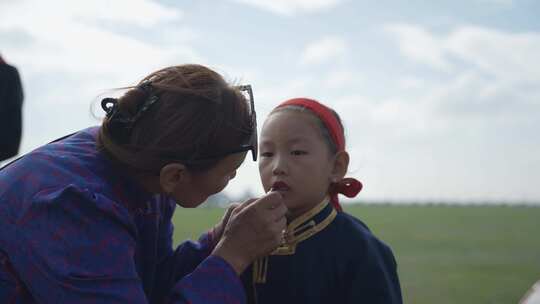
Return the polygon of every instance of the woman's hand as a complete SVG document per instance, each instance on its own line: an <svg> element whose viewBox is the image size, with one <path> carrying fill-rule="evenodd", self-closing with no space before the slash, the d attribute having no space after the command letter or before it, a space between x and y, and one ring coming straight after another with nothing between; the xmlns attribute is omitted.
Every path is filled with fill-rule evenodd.
<svg viewBox="0 0 540 304"><path fill-rule="evenodd" d="M213 227L211 235L212 235L212 243L211 247L213 250L221 238L223 234L225 228L229 220L233 210L237 207L241 205L240 203L231 203L227 208L220 222ZM250 202L252 202L256 199L251 199L243 203Z"/></svg>
<svg viewBox="0 0 540 304"><path fill-rule="evenodd" d="M214 250L213 254L221 257L227 261L235 270L237 274L241 274L249 264L250 264L257 258L268 254L280 245L283 237L282 233L286 228L286 220L285 216L287 209L283 202L281 194L277 192L271 192L261 198L256 200L249 200L241 204L232 210L230 218L224 230L223 235Z"/></svg>

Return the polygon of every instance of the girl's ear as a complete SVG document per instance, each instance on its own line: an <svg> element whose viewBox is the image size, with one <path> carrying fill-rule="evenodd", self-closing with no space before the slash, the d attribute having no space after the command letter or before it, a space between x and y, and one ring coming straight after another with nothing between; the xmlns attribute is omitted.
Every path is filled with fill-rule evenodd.
<svg viewBox="0 0 540 304"><path fill-rule="evenodd" d="M332 183L333 182L338 182L344 178L348 170L349 158L349 154L345 151L339 151L334 157L334 162L330 178Z"/></svg>
<svg viewBox="0 0 540 304"><path fill-rule="evenodd" d="M191 174L183 164L179 163L171 163L164 166L160 171L159 180L162 191L168 194L175 192L175 190L189 182L191 179Z"/></svg>

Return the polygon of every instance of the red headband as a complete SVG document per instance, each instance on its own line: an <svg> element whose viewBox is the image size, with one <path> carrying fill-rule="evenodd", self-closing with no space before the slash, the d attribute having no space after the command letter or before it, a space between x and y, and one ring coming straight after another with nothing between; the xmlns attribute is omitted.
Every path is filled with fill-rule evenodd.
<svg viewBox="0 0 540 304"><path fill-rule="evenodd" d="M345 142L342 128L337 118L332 111L332 110L315 100L306 98L296 98L285 101L275 108L279 108L287 106L300 106L308 109L320 119L332 137L332 141L336 144L338 152L345 150ZM330 190L331 201L337 211L343 211L339 203L338 193L344 194L348 197L354 197L359 193L362 188L361 182L353 178L344 178L344 179L331 185Z"/></svg>
<svg viewBox="0 0 540 304"><path fill-rule="evenodd" d="M328 131L329 131L333 141L336 144L338 151L343 151L345 147L345 142L342 130L340 125L336 117L329 108L320 103L315 100L306 98L295 98L286 101L277 106L277 108L286 106L293 105L301 106L310 110L322 121Z"/></svg>

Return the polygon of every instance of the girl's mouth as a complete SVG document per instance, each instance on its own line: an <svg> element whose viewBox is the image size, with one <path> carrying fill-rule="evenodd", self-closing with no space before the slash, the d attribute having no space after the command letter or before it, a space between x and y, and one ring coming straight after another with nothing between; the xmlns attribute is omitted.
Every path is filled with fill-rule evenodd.
<svg viewBox="0 0 540 304"><path fill-rule="evenodd" d="M289 187L286 183L281 181L276 181L278 182L274 182L272 185L271 191L277 191L284 192L289 191L290 188Z"/></svg>

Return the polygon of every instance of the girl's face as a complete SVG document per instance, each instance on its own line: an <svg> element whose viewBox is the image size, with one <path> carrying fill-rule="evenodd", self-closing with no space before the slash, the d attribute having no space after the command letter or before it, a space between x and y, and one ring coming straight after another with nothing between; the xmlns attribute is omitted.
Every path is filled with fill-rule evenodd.
<svg viewBox="0 0 540 304"><path fill-rule="evenodd" d="M316 117L308 112L301 112L293 110L283 110L270 114L262 128L260 143L260 155L259 168L261 180L266 193L272 188L278 191L283 195L285 203L289 209L292 218L299 216L312 208L322 201L327 194L331 179L334 166L334 157L330 153L329 149L320 131Z"/></svg>
<svg viewBox="0 0 540 304"><path fill-rule="evenodd" d="M193 208L198 206L206 200L211 195L222 191L236 175L237 170L244 160L247 152L242 152L229 155L223 159L214 167L208 171L201 173L190 173L190 175L188 183L173 193L174 198L175 198L180 206L187 208Z"/></svg>

